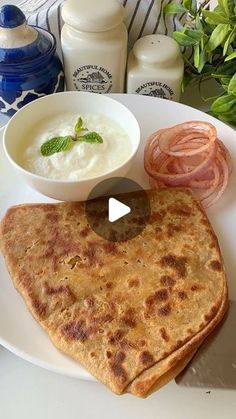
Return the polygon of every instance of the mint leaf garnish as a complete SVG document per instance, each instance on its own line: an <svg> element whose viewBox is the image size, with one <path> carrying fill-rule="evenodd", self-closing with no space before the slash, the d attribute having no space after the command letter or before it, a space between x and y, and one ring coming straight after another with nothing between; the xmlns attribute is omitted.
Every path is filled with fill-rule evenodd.
<svg viewBox="0 0 236 419"><path fill-rule="evenodd" d="M74 129L76 133L80 132L81 130L83 125L83 121L81 117L79 117L79 119L77 121Z"/></svg>
<svg viewBox="0 0 236 419"><path fill-rule="evenodd" d="M56 153L63 151L67 151L72 148L75 141L83 141L89 143L103 143L103 139L98 133L94 132L90 132L86 134L83 134L83 131L88 131L88 129L83 126L83 121L81 117L79 117L74 128L74 136L69 135L64 137L60 136L54 137L50 139L41 145L40 149L42 156L50 156Z"/></svg>
<svg viewBox="0 0 236 419"><path fill-rule="evenodd" d="M103 139L98 133L94 132L90 132L82 136L78 136L77 139L78 141L82 141L90 143L103 143Z"/></svg>
<svg viewBox="0 0 236 419"><path fill-rule="evenodd" d="M43 156L50 156L56 153L63 151L67 151L71 149L73 145L73 137L71 136L63 136L65 137L57 136L59 137L54 137L50 139L41 145L40 151Z"/></svg>
<svg viewBox="0 0 236 419"><path fill-rule="evenodd" d="M83 127L83 121L81 117L79 117L76 123L74 130L76 134L78 134L82 131L87 131L87 128Z"/></svg>

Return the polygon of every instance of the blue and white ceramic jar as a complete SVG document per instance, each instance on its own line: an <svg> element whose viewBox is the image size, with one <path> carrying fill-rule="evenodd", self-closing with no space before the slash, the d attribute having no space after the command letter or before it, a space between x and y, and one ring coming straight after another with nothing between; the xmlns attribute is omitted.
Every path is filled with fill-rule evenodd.
<svg viewBox="0 0 236 419"><path fill-rule="evenodd" d="M12 5L5 5L0 10L0 112L10 117L23 106L29 102L45 95L64 90L64 75L62 65L56 53L56 40L52 34L38 27L34 27L27 25L25 16L20 9Z"/></svg>

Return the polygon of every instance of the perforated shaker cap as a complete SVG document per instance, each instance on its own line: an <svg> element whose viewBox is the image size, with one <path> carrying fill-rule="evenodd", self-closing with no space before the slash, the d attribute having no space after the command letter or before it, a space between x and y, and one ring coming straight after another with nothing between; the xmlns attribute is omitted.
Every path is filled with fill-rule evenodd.
<svg viewBox="0 0 236 419"><path fill-rule="evenodd" d="M119 25L122 21L124 17L124 9L122 5L116 0L67 0L64 4L62 10L62 17L65 23L81 31L90 32L102 32L113 28Z"/></svg>
<svg viewBox="0 0 236 419"><path fill-rule="evenodd" d="M170 65L175 62L180 54L180 49L176 41L168 36L156 34L157 35L148 35L141 38L136 42L133 48L133 52L137 59L147 64L156 64L162 66Z"/></svg>

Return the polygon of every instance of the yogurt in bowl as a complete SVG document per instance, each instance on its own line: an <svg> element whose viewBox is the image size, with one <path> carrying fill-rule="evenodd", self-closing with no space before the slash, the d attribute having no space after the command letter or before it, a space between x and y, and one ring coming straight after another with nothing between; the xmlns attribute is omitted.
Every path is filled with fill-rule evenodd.
<svg viewBox="0 0 236 419"><path fill-rule="evenodd" d="M39 99L30 103L17 112L9 122L4 132L3 145L6 155L13 167L28 185L45 195L58 200L67 201L79 201L86 200L93 188L100 182L106 179L126 176L139 147L140 141L140 130L138 122L130 110L115 100L109 97L92 93L74 91L54 94ZM51 142L55 140L63 145L62 149L53 146L53 153L46 155L42 154L43 146L50 141L50 152ZM82 130L77 133L76 129L79 117L82 121ZM70 137L69 141L64 143L64 137Z"/></svg>
<svg viewBox="0 0 236 419"><path fill-rule="evenodd" d="M85 141L74 141L73 147L69 150L57 152L48 156L43 156L40 150L41 146L51 138L70 136L74 136L74 128L78 119L78 115L67 113L44 119L36 124L25 139L25 148L22 154L22 159L21 164L23 168L35 174L52 179L69 180L74 181L79 180L83 180L102 175L115 169L131 156L132 148L127 134L120 124L108 117L100 114L87 114L79 115L88 132L96 132L102 137L102 143L89 143ZM87 132L82 130L82 134Z"/></svg>

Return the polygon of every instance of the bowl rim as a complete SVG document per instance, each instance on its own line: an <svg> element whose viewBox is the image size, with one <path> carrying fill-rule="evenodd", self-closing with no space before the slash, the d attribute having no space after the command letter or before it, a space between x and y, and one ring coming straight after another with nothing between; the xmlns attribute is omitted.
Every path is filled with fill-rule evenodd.
<svg viewBox="0 0 236 419"><path fill-rule="evenodd" d="M101 94L88 92L78 91L65 91L43 96L27 104L15 113L12 117L8 122L4 129L3 136L3 148L6 156L10 163L18 170L24 174L38 180L44 181L56 184L70 184L74 185L81 182L85 183L86 182L98 181L106 176L111 175L116 172L130 162L134 158L138 151L140 146L141 140L141 131L140 126L137 119L129 108L124 105L117 100L105 94ZM70 180L62 179L55 179L44 176L38 175L26 169L19 164L13 159L9 153L6 145L6 141L7 131L9 127L14 120L19 117L19 114L23 112L34 104L42 101L46 101L50 97L54 97L57 95L63 96L68 95L83 95L92 96L96 95L112 102L118 103L121 108L128 112L136 124L138 132L137 143L134 147L134 149L128 158L122 163L114 169L103 173L97 176L95 176L85 179Z"/></svg>

